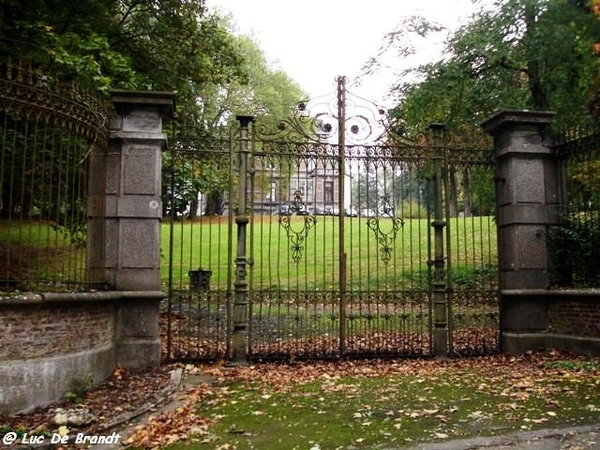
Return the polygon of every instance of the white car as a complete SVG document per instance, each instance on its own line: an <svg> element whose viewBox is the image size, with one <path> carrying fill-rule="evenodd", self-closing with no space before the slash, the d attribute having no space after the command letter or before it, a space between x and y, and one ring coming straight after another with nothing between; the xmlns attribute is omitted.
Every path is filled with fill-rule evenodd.
<svg viewBox="0 0 600 450"><path fill-rule="evenodd" d="M350 206L344 209L344 214L349 217L358 217L358 212L354 207Z"/></svg>
<svg viewBox="0 0 600 450"><path fill-rule="evenodd" d="M361 209L360 212L360 216L363 217L374 217L376 216L376 212L372 209L368 208L364 209Z"/></svg>

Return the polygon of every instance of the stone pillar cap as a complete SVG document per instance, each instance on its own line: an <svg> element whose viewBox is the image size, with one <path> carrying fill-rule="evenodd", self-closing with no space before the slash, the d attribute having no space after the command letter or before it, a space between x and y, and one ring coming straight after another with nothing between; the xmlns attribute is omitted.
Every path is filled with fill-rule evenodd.
<svg viewBox="0 0 600 450"><path fill-rule="evenodd" d="M553 122L556 113L551 111L520 110L512 109L504 109L497 112L481 124L481 127L488 133L493 135L507 127L514 127L520 125L535 125L542 128Z"/></svg>
<svg viewBox="0 0 600 450"><path fill-rule="evenodd" d="M144 91L122 90L110 90L111 99L117 112L121 113L129 111L132 109L148 108L159 109L163 119L168 120L174 116L175 111L176 99L177 93L168 91Z"/></svg>

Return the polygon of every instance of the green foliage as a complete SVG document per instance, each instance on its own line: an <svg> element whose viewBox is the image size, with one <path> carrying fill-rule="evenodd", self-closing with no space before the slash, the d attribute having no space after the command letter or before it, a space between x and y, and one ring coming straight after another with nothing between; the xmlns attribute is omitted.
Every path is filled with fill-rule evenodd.
<svg viewBox="0 0 600 450"><path fill-rule="evenodd" d="M593 360L584 361L574 360L558 360L554 361L549 361L544 364L545 367L549 368L565 370L571 371L575 371L594 372L598 370L598 362Z"/></svg>
<svg viewBox="0 0 600 450"><path fill-rule="evenodd" d="M548 240L554 275L554 283L560 286L588 286L595 287L600 286L600 267L598 263L598 250L600 246L600 223L591 217L584 214L572 214L563 218L560 225L548 233Z"/></svg>
<svg viewBox="0 0 600 450"><path fill-rule="evenodd" d="M17 437L20 439L27 433L31 434L31 431L26 429L22 427L19 427L16 429L8 425L0 425L0 438L6 435L7 433L12 432L16 433Z"/></svg>
<svg viewBox="0 0 600 450"><path fill-rule="evenodd" d="M89 85L103 92L107 92L112 87L116 86L126 89L133 89L147 81L147 77L134 71L131 65L131 58L111 48L107 37L94 33L84 36L71 32L60 34L48 30L47 34L50 46L47 51L52 59L51 69L59 70L61 78L77 79L79 83Z"/></svg>
<svg viewBox="0 0 600 450"><path fill-rule="evenodd" d="M185 111L186 105L195 104L200 86L206 83L221 83L234 79L244 80L245 74L241 69L242 57L236 47L234 38L223 25L220 18L206 13L203 1L161 0L154 1L146 0L94 0L83 2L36 0L24 3L14 0L6 0L2 6L2 20L0 24L0 62L8 59L30 61L40 65L53 77L57 77L63 81L75 81L105 92L111 88L168 90L179 92L179 103Z"/></svg>
<svg viewBox="0 0 600 450"><path fill-rule="evenodd" d="M483 289L488 288L496 282L498 271L497 265L485 264L477 267L467 267L469 266L460 267L451 271L450 276L450 280L454 288L461 290Z"/></svg>
<svg viewBox="0 0 600 450"><path fill-rule="evenodd" d="M83 136L75 134L72 129L61 123L60 114L49 116L42 127L39 121L30 120L24 115L11 115L7 112L0 111L4 118L0 123L0 132L5 138L1 145L1 158L0 183L3 192L0 201L0 219L15 219L44 221L60 232L76 246L85 248L86 234L85 192L86 166L83 162L85 153L89 151L89 143ZM43 104L36 111L44 111L48 109L48 105ZM55 113L61 111L60 105L53 105ZM77 114L76 108L69 107L69 113ZM30 106L35 110L34 101Z"/></svg>
<svg viewBox="0 0 600 450"><path fill-rule="evenodd" d="M475 216L490 215L495 215L496 196L493 171L486 168L474 167L469 173L469 178L471 211Z"/></svg>
<svg viewBox="0 0 600 450"><path fill-rule="evenodd" d="M401 77L393 92L398 102L392 113L407 136L420 136L433 121L446 124L448 136L459 136L462 144L468 144L467 148L489 148L478 125L496 111L502 108L556 110L555 126L560 127L585 126L594 120L588 105L593 94L593 80L597 70L597 60L592 53L592 43L600 41L600 26L590 10L571 0L500 0L492 8L482 9L465 25L448 37L444 58L413 68L410 82ZM472 170L469 174L457 171L450 181L451 205L454 210L477 214L494 214L494 183L489 172ZM387 46L380 53L413 54L410 41L440 31L431 26L423 28L406 28L401 32L390 34ZM587 172L582 171L573 179L584 185L595 184L594 167L590 165Z"/></svg>
<svg viewBox="0 0 600 450"><path fill-rule="evenodd" d="M83 402L83 398L78 394L72 391L68 391L63 394L63 399L68 402L73 403L81 403Z"/></svg>
<svg viewBox="0 0 600 450"><path fill-rule="evenodd" d="M250 38L234 36L227 19L208 12L203 1L165 0L93 0L82 2L39 0L23 3L16 0L6 0L2 5L0 24L0 64L9 60L31 62L44 68L45 79L57 79L63 82L75 82L106 94L113 88L168 91L177 91L177 108L178 124L170 130L173 141L182 138L193 146L197 145L197 137L224 134L220 131L235 122L235 114L253 114L259 122L274 130L277 122L289 115L298 101L304 96L299 87L285 73L271 68L260 48ZM204 160L201 167L191 155L177 172L176 186L185 186L186 191L175 210L191 209L201 190L212 199L211 204L221 202L229 174L224 166L215 167ZM203 178L194 177L194 170L202 172Z"/></svg>
<svg viewBox="0 0 600 450"><path fill-rule="evenodd" d="M186 194L181 196L180 204L176 209L180 212L190 208L194 210L194 203L201 193L205 196L206 206L204 213L211 215L221 215L230 179L228 153L230 139L236 139L233 145L238 146L239 123L235 117L239 114L254 116L253 131L273 132L280 121L289 117L304 94L297 85L284 73L271 67L263 52L251 38L244 36L230 36L241 58L239 69L245 76L207 82L197 86L197 91L189 93L197 99L180 107L184 112L175 133L175 144L182 153L176 157L176 184L186 188ZM232 28L227 19L214 16L215 24L226 30ZM210 154L218 148L223 151L223 155ZM259 172L255 182L262 183ZM280 174L286 169L277 167Z"/></svg>
<svg viewBox="0 0 600 450"><path fill-rule="evenodd" d="M378 185L377 168L375 164L372 164L367 161L361 169L355 179L356 181L352 189L352 204L361 209L372 209L376 212L379 206L380 194L379 195L380 186Z"/></svg>

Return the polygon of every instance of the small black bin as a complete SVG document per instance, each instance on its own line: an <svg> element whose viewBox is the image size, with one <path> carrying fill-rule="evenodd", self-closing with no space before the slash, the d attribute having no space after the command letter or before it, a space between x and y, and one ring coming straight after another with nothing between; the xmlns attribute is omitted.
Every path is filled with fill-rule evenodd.
<svg viewBox="0 0 600 450"><path fill-rule="evenodd" d="M188 275L190 280L189 285L191 291L208 291L210 287L210 278L213 271L207 270L199 269L197 270L189 270Z"/></svg>

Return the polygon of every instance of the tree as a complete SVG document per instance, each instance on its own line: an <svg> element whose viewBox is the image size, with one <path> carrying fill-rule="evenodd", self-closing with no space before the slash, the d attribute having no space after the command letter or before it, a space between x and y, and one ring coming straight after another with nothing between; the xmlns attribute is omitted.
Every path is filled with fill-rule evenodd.
<svg viewBox="0 0 600 450"><path fill-rule="evenodd" d="M73 81L104 92L112 88L168 90L178 92L178 103L182 112L187 113L190 102L194 103L199 87L205 83L221 83L236 79L244 80L245 76L241 68L242 58L235 46L235 40L217 16L207 14L202 0L91 0L83 2L74 2L63 0L33 0L24 4L16 0L5 0L2 5L2 16L0 23L0 62L9 58L33 62L42 66L49 74L65 81Z"/></svg>
<svg viewBox="0 0 600 450"><path fill-rule="evenodd" d="M594 63L590 48L593 42L600 37L600 31L591 14L572 0L507 0L497 3L495 9L482 11L449 38L445 58L416 68L422 81L398 84L394 92L398 101L397 114L404 116L413 128L423 128L424 122L443 121L451 132L461 123L478 124L496 110L502 108L552 109L557 112L556 123L560 126L570 126L590 122L590 111L586 107L591 91L591 82Z"/></svg>
<svg viewBox="0 0 600 450"><path fill-rule="evenodd" d="M235 36L236 47L244 60L240 68L246 75L245 80L233 79L227 82L205 84L199 89L194 115L190 114L187 121L183 122L179 134L182 145L187 146L188 158L194 159L194 164L200 168L200 176L192 182L194 192L191 197L194 204L202 193L206 197L204 215L222 214L225 203L224 198L230 179L228 154L222 156L195 153L194 149L204 148L211 141L216 147L223 146L223 141L229 142L231 129L237 127L236 114L247 114L255 118L255 130L259 130L263 133L272 133L276 130L279 121L290 116L300 101L305 95L296 83L291 80L285 73L277 69L273 69L258 45L249 36ZM260 169L255 176L256 186L264 188L271 181ZM225 29L232 27L226 18L221 18L222 25ZM190 215L193 219L197 208L190 206ZM185 171L177 169L180 176L185 176Z"/></svg>
<svg viewBox="0 0 600 450"><path fill-rule="evenodd" d="M248 38L234 36L226 19L207 11L202 0L89 0L81 3L62 0L34 0L25 3L15 0L4 0L1 5L0 28L0 63L6 63L9 59L30 62L43 67L47 78L54 78L64 82L74 82L105 94L112 88L176 91L178 124L170 134L182 143L193 144L199 137L219 135L234 120L236 113L251 113L261 120L267 117L285 116L302 96L300 89L283 72L270 69L261 50ZM184 197L194 199L199 190L211 190L216 203L227 171L222 170L222 164L211 165L205 162L202 168L193 160L178 169L176 184L190 191ZM202 173L203 182L193 174ZM174 209L186 209L180 205Z"/></svg>
<svg viewBox="0 0 600 450"><path fill-rule="evenodd" d="M591 48L594 42L600 41L600 27L588 8L579 0L503 0L494 3L494 8L480 10L468 23L448 36L445 53L437 60L403 71L401 80L410 75L409 81L398 81L391 93L398 103L391 113L400 122L407 136L416 136L425 131L431 122L445 123L448 136L459 136L460 145L467 149L487 145L479 124L497 110L504 108L554 110L556 114L555 127L569 127L588 124L594 121L589 100L594 98L593 81L597 68ZM448 171L450 210L456 214L461 199L465 210L471 207L469 200L487 198L494 181L457 167ZM412 31L414 36L431 36L444 30L424 20L419 21L413 18L410 23L422 24L390 33L385 50L394 54L410 55L413 50L406 33ZM488 179L490 187L481 183Z"/></svg>
<svg viewBox="0 0 600 450"><path fill-rule="evenodd" d="M235 114L245 114L252 115L257 123L261 124L265 128L272 131L276 130L279 121L288 117L293 113L300 100L306 95L294 81L286 74L280 70L272 68L264 53L249 36L234 36L235 46L242 59L240 69L245 75L243 79L233 78L227 81L216 83L212 82L206 83L200 88L197 99L201 106L196 109L198 116L198 124L205 134L215 136L219 130L236 123ZM230 22L225 18L220 18L223 28L231 28Z"/></svg>
<svg viewBox="0 0 600 450"><path fill-rule="evenodd" d="M376 163L366 160L363 167L360 167L356 177L356 183L353 183L354 188L352 191L352 205L354 205L360 209L371 209L375 211L377 210L379 205L380 189L378 185L378 179L377 174L378 168Z"/></svg>
<svg viewBox="0 0 600 450"><path fill-rule="evenodd" d="M592 91L589 103L590 108L596 117L600 117L600 39L593 43L593 52L596 62L596 69L592 77ZM591 7L592 13L600 22L600 0L591 0Z"/></svg>

